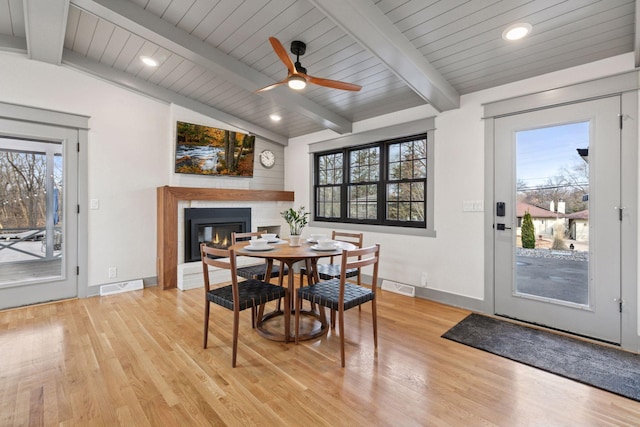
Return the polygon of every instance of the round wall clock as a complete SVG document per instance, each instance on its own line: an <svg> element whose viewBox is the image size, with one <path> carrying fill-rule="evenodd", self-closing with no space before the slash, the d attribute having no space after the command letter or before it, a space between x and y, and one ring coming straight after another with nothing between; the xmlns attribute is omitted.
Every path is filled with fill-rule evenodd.
<svg viewBox="0 0 640 427"><path fill-rule="evenodd" d="M259 158L261 165L266 168L270 168L274 166L275 162L275 155L272 151L268 150L265 150L260 153Z"/></svg>

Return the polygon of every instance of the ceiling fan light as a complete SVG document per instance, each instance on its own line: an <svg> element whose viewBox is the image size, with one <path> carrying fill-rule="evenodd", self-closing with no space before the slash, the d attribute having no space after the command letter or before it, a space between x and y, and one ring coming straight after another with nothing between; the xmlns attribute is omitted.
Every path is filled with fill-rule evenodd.
<svg viewBox="0 0 640 427"><path fill-rule="evenodd" d="M518 23L510 26L503 31L502 36L503 40L512 41L519 40L525 37L531 32L532 28L531 24L527 23Z"/></svg>
<svg viewBox="0 0 640 427"><path fill-rule="evenodd" d="M289 78L287 82L289 87L292 89L296 90L300 90L305 88L306 86L306 81L303 77L295 75Z"/></svg>

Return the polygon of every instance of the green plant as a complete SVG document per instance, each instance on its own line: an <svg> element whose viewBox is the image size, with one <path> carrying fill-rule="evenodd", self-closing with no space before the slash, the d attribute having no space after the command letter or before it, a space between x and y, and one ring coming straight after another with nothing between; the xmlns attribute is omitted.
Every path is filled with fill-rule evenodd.
<svg viewBox="0 0 640 427"><path fill-rule="evenodd" d="M535 230L531 216L527 210L523 217L521 229L521 233L522 247L526 248L535 249Z"/></svg>
<svg viewBox="0 0 640 427"><path fill-rule="evenodd" d="M309 212L306 212L305 207L301 206L297 211L292 208L290 208L280 213L288 224L290 228L290 235L300 235L303 229L308 223L308 218Z"/></svg>

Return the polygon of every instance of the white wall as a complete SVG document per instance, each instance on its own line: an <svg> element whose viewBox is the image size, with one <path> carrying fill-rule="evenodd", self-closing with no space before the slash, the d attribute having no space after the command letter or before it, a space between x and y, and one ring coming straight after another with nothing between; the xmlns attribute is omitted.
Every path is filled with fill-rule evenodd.
<svg viewBox="0 0 640 427"><path fill-rule="evenodd" d="M279 157L273 169L266 170L254 162L255 178L227 178L173 174L175 119L226 128L222 123L185 109L157 101L68 68L30 60L21 55L0 52L0 101L90 116L89 125L88 181L89 199L98 199L100 208L89 211L88 250L88 280L89 294L97 294L97 286L106 283L152 277L156 276L156 188L164 185L222 188L259 188L283 190L283 147L257 138L256 153L268 147ZM117 279L108 279L108 267L117 267Z"/></svg>
<svg viewBox="0 0 640 427"><path fill-rule="evenodd" d="M482 104L508 98L550 89L627 71L633 70L633 54L627 54L590 64L462 96L460 108L437 115L435 137L435 229L438 237L411 237L369 232L365 232L365 244L380 243L382 256L379 275L383 278L419 286L422 272L426 272L428 287L450 293L480 300L484 299L484 212L462 212L463 201L478 201L484 199L484 182L486 173L492 173L484 170L484 130ZM310 205L310 169L308 144L337 137L334 132L324 131L320 133L292 139L286 150L285 189L295 191L297 204ZM359 132L373 126L383 127L436 115L427 107L409 110L404 114L396 114L356 124L353 132Z"/></svg>

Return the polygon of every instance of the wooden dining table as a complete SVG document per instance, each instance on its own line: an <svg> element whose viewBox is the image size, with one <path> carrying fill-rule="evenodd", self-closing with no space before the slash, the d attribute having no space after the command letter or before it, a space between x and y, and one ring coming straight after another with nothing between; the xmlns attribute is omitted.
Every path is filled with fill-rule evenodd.
<svg viewBox="0 0 640 427"><path fill-rule="evenodd" d="M290 307L284 307L293 313L296 298L294 264L298 262L305 262L308 283L315 283L319 281L316 266L320 258L341 255L343 250L353 250L357 247L351 243L336 241L334 249L329 250L317 248L316 243L302 239L299 246L291 246L288 240L279 239L277 242L269 243L268 247L263 250L247 249L251 242L247 241L238 242L229 248L235 250L237 255L261 258L266 259L267 263L266 277L270 277L274 259L287 266L289 270L287 284L288 291L290 295ZM301 311L301 315L312 319L311 325L300 333L298 340L307 340L315 338L327 332L328 325L325 314L324 309L320 308L316 310L313 308ZM284 324L281 324L281 328L275 329L269 326L268 320L285 315L282 310L277 309L267 314L259 313L262 318L262 322L258 322L256 329L261 336L274 341L285 341ZM295 330L290 327L291 334L290 341L294 338ZM280 276L280 285L284 285L282 276Z"/></svg>

